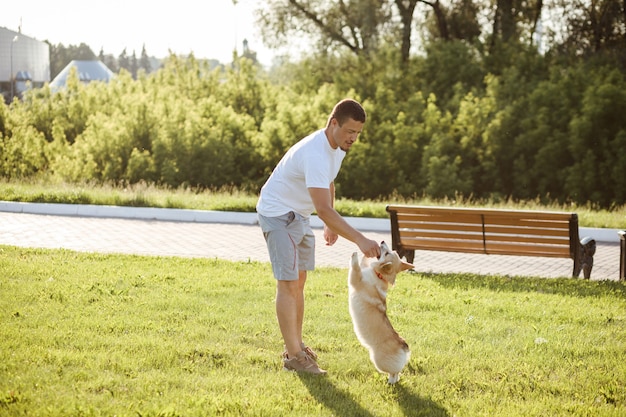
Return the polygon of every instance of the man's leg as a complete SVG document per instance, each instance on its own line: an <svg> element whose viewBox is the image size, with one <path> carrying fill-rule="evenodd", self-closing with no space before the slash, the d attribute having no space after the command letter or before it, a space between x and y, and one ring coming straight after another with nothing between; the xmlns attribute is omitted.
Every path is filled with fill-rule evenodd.
<svg viewBox="0 0 626 417"><path fill-rule="evenodd" d="M304 312L304 289L307 275L306 270L314 268L314 249L315 237L306 221L292 212L282 216L270 219L259 214L259 221L267 243L273 270L277 285L275 308L280 330L282 335L287 353L283 358L283 365L285 369L306 372L316 374L326 374L324 370L320 369L314 359L315 355L309 355L310 349L305 349L302 342L302 332Z"/></svg>
<svg viewBox="0 0 626 417"><path fill-rule="evenodd" d="M304 290L306 282L307 276L307 271L300 270L298 284L299 290L297 294L297 330L298 342L301 350L302 350L303 336L303 323L305 307L305 299Z"/></svg>
<svg viewBox="0 0 626 417"><path fill-rule="evenodd" d="M287 351L287 357L283 357L283 369L307 372L318 375L327 373L324 369L319 368L314 358L309 355L304 349L302 341L302 332L304 309L304 285L306 281L306 271L299 271L298 280L290 281L285 281L281 280L277 281L276 312L280 328Z"/></svg>
<svg viewBox="0 0 626 417"><path fill-rule="evenodd" d="M277 280L276 307L276 313L284 343L288 353L289 357L293 357L302 350L300 345L301 341L303 310L303 296L301 290L300 280L293 281L289 281Z"/></svg>

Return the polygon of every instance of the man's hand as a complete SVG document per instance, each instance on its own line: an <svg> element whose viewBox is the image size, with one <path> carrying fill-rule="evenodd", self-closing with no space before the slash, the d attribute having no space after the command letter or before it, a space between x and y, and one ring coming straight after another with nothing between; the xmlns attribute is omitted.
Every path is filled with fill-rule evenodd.
<svg viewBox="0 0 626 417"><path fill-rule="evenodd" d="M332 246L338 239L338 234L333 231L325 225L324 226L324 237L327 246Z"/></svg>
<svg viewBox="0 0 626 417"><path fill-rule="evenodd" d="M375 241L367 238L363 238L362 240L357 243L360 249L365 256L369 258L376 258L380 257L380 248L379 244Z"/></svg>

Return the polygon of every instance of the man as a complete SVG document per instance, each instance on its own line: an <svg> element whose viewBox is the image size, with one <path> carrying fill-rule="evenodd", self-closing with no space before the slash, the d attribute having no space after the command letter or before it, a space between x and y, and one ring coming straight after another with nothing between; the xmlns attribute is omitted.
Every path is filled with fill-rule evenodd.
<svg viewBox="0 0 626 417"><path fill-rule="evenodd" d="M291 147L278 164L261 190L259 200L256 207L260 223L268 248L274 276L277 280L276 313L285 348L283 355L283 369L319 374L327 373L317 365L317 354L302 342L302 330L304 311L304 288L308 271L314 269L315 238L309 223L310 216L314 211L324 223L324 238L327 245L333 245L340 236L354 242L366 257L379 257L381 248L377 242L366 237L347 223L334 208L334 183L343 159L361 132L366 119L366 113L359 103L351 99L345 99L336 104L324 128L312 133Z"/></svg>

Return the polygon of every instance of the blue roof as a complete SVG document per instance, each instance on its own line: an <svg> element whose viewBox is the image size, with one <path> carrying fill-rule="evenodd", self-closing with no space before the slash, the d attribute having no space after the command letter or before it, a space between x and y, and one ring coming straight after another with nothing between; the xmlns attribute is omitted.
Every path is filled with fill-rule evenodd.
<svg viewBox="0 0 626 417"><path fill-rule="evenodd" d="M72 68L76 68L80 81L86 83L93 81L101 81L108 82L116 75L104 64L100 61L96 60L89 61L73 60L51 81L50 85L52 88L65 86L69 75Z"/></svg>

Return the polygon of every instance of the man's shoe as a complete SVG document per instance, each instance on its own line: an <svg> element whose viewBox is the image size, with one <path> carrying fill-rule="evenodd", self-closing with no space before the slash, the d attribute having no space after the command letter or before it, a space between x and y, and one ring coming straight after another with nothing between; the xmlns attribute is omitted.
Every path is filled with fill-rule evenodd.
<svg viewBox="0 0 626 417"><path fill-rule="evenodd" d="M309 346L305 346L303 342L302 345L301 345L304 352L311 358L315 361L317 361L318 357L318 356Z"/></svg>
<svg viewBox="0 0 626 417"><path fill-rule="evenodd" d="M301 347L304 352L311 358L315 361L317 361L318 357L317 353L303 343L301 343ZM288 355L287 350L284 350L282 354L283 359L287 359Z"/></svg>
<svg viewBox="0 0 626 417"><path fill-rule="evenodd" d="M305 351L302 351L297 353L295 357L291 358L287 356L283 358L283 369L292 371L309 373L317 375L323 375L327 373L325 370L321 369L318 365Z"/></svg>

